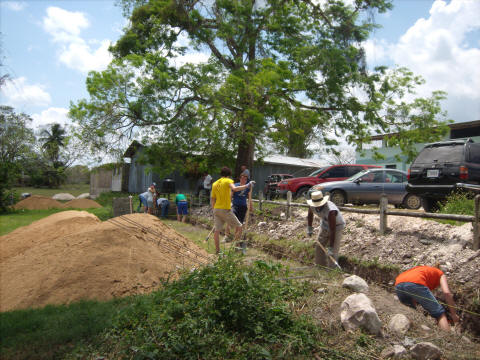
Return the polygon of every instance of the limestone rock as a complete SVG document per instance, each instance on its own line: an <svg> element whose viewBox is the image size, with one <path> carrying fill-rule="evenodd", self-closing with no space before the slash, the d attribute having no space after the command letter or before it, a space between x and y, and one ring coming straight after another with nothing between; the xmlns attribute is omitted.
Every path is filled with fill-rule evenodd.
<svg viewBox="0 0 480 360"><path fill-rule="evenodd" d="M395 345L389 347L385 349L381 352L380 357L383 359L402 359L407 357L407 351L403 346L395 344Z"/></svg>
<svg viewBox="0 0 480 360"><path fill-rule="evenodd" d="M421 360L433 360L440 359L442 354L441 350L433 344L429 342L423 342L417 344L410 349L410 354L414 359Z"/></svg>
<svg viewBox="0 0 480 360"><path fill-rule="evenodd" d="M351 290L355 292L362 293L368 293L368 289L369 289L368 285L365 280L355 274L344 279L342 286Z"/></svg>
<svg viewBox="0 0 480 360"><path fill-rule="evenodd" d="M54 195L53 194L52 199L56 200L67 201L69 201L74 199L76 198L72 195L68 193L59 193Z"/></svg>
<svg viewBox="0 0 480 360"><path fill-rule="evenodd" d="M347 330L354 330L358 328L361 328L372 334L378 335L382 334L381 330L382 324L370 299L364 293L355 293L346 298L341 305L341 320L343 327Z"/></svg>
<svg viewBox="0 0 480 360"><path fill-rule="evenodd" d="M84 193L79 195L75 198L80 199L86 199L90 198L90 194L88 193Z"/></svg>
<svg viewBox="0 0 480 360"><path fill-rule="evenodd" d="M405 315L401 314L397 314L393 316L389 322L388 327L390 331L400 336L404 336L406 334L410 327L410 321Z"/></svg>

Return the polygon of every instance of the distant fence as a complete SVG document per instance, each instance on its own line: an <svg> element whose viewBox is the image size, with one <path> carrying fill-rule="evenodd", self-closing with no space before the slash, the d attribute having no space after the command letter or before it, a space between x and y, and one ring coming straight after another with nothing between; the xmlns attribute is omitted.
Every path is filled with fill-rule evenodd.
<svg viewBox="0 0 480 360"><path fill-rule="evenodd" d="M423 212L417 212L405 210L403 211L387 210L388 201L385 195L381 197L379 209L362 209L340 206L339 209L346 212L370 214L380 214L379 225L379 231L381 235L385 234L387 227L387 215L412 217L450 220L464 222L471 222L473 227L473 235L472 246L473 250L478 250L480 247L480 195L475 195L475 215L440 214ZM291 207L299 207L308 208L308 204L292 202L292 194L289 190L286 201L281 201L263 200L263 192L259 192L259 200L253 199L253 201L259 203L259 210L261 211L263 207L263 204L273 204L287 207L285 212L287 220L291 215Z"/></svg>

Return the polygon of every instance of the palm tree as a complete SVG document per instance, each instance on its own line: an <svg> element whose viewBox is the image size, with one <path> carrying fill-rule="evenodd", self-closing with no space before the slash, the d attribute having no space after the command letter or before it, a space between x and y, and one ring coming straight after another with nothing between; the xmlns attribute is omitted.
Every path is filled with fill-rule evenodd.
<svg viewBox="0 0 480 360"><path fill-rule="evenodd" d="M60 148L65 146L66 132L64 128L62 128L60 124L56 123L51 125L50 131L47 129L43 129L40 134L41 137L40 140L43 144L42 147L47 153L47 155L53 164L54 168L60 166L59 158L60 152Z"/></svg>

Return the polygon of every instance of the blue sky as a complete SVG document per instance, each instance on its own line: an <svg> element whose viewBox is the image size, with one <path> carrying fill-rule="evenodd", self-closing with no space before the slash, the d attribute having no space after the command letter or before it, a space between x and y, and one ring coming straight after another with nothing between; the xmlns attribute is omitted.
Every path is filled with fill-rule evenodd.
<svg viewBox="0 0 480 360"><path fill-rule="evenodd" d="M89 70L103 70L111 59L107 49L109 44L117 40L127 22L114 0L10 1L0 0L0 18L2 74L8 73L12 79L1 91L0 104L13 106L17 112L23 111L33 117L35 127L55 122L64 123L68 122L66 115L71 101L75 102L86 97L85 80ZM384 27L376 30L366 46L369 65L381 64L406 66L426 79L428 83L419 90L419 95L428 95L434 89L446 90L450 95L443 105L449 116L457 122L480 120L480 9L480 0L394 0L394 10L384 15L376 15L376 20Z"/></svg>

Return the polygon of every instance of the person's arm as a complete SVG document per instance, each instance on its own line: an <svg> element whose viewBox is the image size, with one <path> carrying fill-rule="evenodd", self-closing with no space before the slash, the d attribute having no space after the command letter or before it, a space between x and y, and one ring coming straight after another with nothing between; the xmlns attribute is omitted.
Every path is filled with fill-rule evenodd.
<svg viewBox="0 0 480 360"><path fill-rule="evenodd" d="M255 182L253 181L252 181L245 185L242 185L236 186L232 183L229 184L229 185L232 191L237 192L245 189L250 187L251 188Z"/></svg>
<svg viewBox="0 0 480 360"><path fill-rule="evenodd" d="M336 221L337 211L335 210L333 210L329 212L328 217L328 222L330 231L329 233L330 247L333 248L335 240L336 230Z"/></svg>
<svg viewBox="0 0 480 360"><path fill-rule="evenodd" d="M451 318L454 323L458 323L460 319L456 313L455 306L455 304L452 293L451 293L448 285L446 276L442 275L440 279L440 286L445 298L446 303L447 303Z"/></svg>

